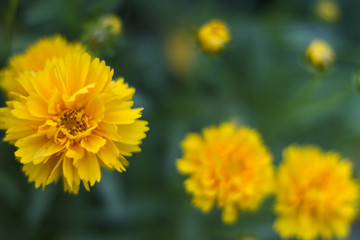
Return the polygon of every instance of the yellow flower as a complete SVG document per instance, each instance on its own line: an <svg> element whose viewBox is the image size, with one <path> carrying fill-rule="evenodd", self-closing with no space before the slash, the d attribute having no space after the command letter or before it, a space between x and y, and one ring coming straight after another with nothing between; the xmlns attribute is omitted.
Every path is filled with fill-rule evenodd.
<svg viewBox="0 0 360 240"><path fill-rule="evenodd" d="M8 93L13 91L20 92L24 93L24 89L22 89L21 85L15 79L23 72L27 70L31 71L36 72L43 69L47 60L56 57L64 57L69 53L80 52L84 52L85 48L79 43L68 43L63 37L59 36L55 36L48 38L43 38L39 40L34 44L27 49L25 53L16 55L10 59L8 66L0 72L0 85L3 90Z"/></svg>
<svg viewBox="0 0 360 240"><path fill-rule="evenodd" d="M184 154L183 158L177 161L177 168L181 173L189 176L185 182L185 187L187 191L193 195L193 204L204 212L208 212L216 202L219 207L223 209L222 214L222 218L225 223L233 223L237 218L239 210L248 210L253 211L257 209L265 197L272 191L273 185L273 174L272 157L264 145L260 135L255 130L245 127L236 128L233 123L228 122L222 124L218 127L211 127L203 129L203 136L196 134L189 134L182 143L182 147Z"/></svg>
<svg viewBox="0 0 360 240"><path fill-rule="evenodd" d="M230 39L230 34L228 29L226 25L221 21L217 20L213 20L201 27L199 31L197 33L197 39L202 49L205 53L216 53L222 50Z"/></svg>
<svg viewBox="0 0 360 240"><path fill-rule="evenodd" d="M338 5L336 1L332 0L318 0L316 5L315 8L315 12L318 17L326 21L331 22L335 22L339 20L340 18L340 10Z"/></svg>
<svg viewBox="0 0 360 240"><path fill-rule="evenodd" d="M118 35L121 31L122 27L122 22L120 18L118 16L114 15L108 15L101 18L100 21L103 27L108 28L110 33L114 35Z"/></svg>
<svg viewBox="0 0 360 240"><path fill-rule="evenodd" d="M14 100L7 102L8 107L0 109L0 119L1 127L6 129L5 141L12 143L18 148L15 155L23 166L23 170L28 177L30 182L35 182L35 187L44 186L57 181L61 176L65 190L77 194L81 180L87 190L101 179L100 166L122 172L129 163L124 156L131 156L133 152L140 151L139 145L148 129L146 121L138 120L141 115L141 108L132 109L133 102L132 97L135 90L124 83L123 79L112 81L113 71L97 58L93 60L88 53L74 53L62 58L54 58L46 64L44 70L36 72L26 72L20 75L18 82L26 93L17 93Z"/></svg>
<svg viewBox="0 0 360 240"><path fill-rule="evenodd" d="M354 219L357 211L358 186L351 176L351 163L340 157L338 153L334 152L324 152L316 146L299 146L293 145L284 150L283 156L284 161L279 168L277 176L275 211L278 215L274 226L281 236L285 238L296 237L300 239L308 240L321 238L328 239L335 237L344 238L348 235L350 222Z"/></svg>
<svg viewBox="0 0 360 240"><path fill-rule="evenodd" d="M318 39L314 39L307 48L305 55L308 61L315 67L322 70L327 68L334 62L335 56L334 52L330 45L326 42L322 40Z"/></svg>

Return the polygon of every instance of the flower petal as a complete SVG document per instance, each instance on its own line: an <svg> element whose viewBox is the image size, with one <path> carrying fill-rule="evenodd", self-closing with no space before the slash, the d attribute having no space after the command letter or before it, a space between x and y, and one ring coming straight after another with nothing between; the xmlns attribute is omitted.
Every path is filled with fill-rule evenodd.
<svg viewBox="0 0 360 240"><path fill-rule="evenodd" d="M94 134L92 134L82 139L81 142L80 141L82 147L83 147L88 151L93 153L97 153L101 147L105 145L106 141L104 138Z"/></svg>
<svg viewBox="0 0 360 240"><path fill-rule="evenodd" d="M15 143L15 146L19 149L15 152L15 156L20 158L20 162L25 164L26 163L34 162L35 161L39 162L45 159L44 158L43 154L47 151L48 143L49 145L49 140L44 136L33 135L19 140Z"/></svg>
<svg viewBox="0 0 360 240"><path fill-rule="evenodd" d="M38 95L34 95L36 94L29 96L26 102L26 106L28 110L33 116L43 118L49 117L50 114L48 112L48 103L42 98Z"/></svg>
<svg viewBox="0 0 360 240"><path fill-rule="evenodd" d="M76 160L81 159L84 155L85 151L84 150L81 146L81 145L77 143L72 143L74 144L70 144L67 148L66 156L67 158L71 158L75 160L76 163Z"/></svg>
<svg viewBox="0 0 360 240"><path fill-rule="evenodd" d="M99 98L95 98L87 105L86 110L86 114L89 118L90 119L99 122L104 117L105 107L103 101L102 102Z"/></svg>
<svg viewBox="0 0 360 240"><path fill-rule="evenodd" d="M131 109L112 111L107 111L103 120L105 123L118 124L128 124L132 123L137 119L141 117L141 112L143 109L144 108L140 108L136 109Z"/></svg>
<svg viewBox="0 0 360 240"><path fill-rule="evenodd" d="M61 175L60 173L61 167L60 167L62 163L62 158L60 157L54 156L52 157L56 159L56 164L54 166L46 182L46 185L49 184L54 181L55 182L57 182Z"/></svg>
<svg viewBox="0 0 360 240"><path fill-rule="evenodd" d="M135 122L131 124L127 124L119 125L117 126L118 130L118 134L121 138L120 137L120 142L128 144L132 144L136 145L141 143L141 139L145 138L146 136L145 132L149 129L147 126L147 121L140 120L136 120Z"/></svg>
<svg viewBox="0 0 360 240"><path fill-rule="evenodd" d="M100 167L96 155L92 153L86 152L84 157L77 162L78 166L77 166L80 179L88 181L92 187L96 183L94 182L100 181L101 177Z"/></svg>
<svg viewBox="0 0 360 240"><path fill-rule="evenodd" d="M120 137L117 133L118 130L117 125L100 122L97 128L95 129L94 129L93 133L108 139L114 141L119 141L120 139Z"/></svg>
<svg viewBox="0 0 360 240"><path fill-rule="evenodd" d="M120 153L125 156L132 156L132 153L136 152L140 152L141 150L139 146L138 145L134 145L128 144L117 142L116 144L118 147Z"/></svg>
<svg viewBox="0 0 360 240"><path fill-rule="evenodd" d="M126 170L124 166L120 160L119 159L119 158L123 158L120 154L118 149L116 145L112 142L111 141L107 141L107 142L100 150L98 154L99 157L101 161L107 168L111 169L115 168L117 171L121 172Z"/></svg>
<svg viewBox="0 0 360 240"><path fill-rule="evenodd" d="M69 186L72 187L73 185L73 179L74 171L73 160L65 157L63 160L63 167L62 165L63 171L63 175L66 180L67 181Z"/></svg>

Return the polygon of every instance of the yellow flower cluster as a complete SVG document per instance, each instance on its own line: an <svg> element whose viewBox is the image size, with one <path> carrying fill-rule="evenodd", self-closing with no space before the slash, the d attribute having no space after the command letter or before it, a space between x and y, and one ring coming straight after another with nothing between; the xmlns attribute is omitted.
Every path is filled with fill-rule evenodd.
<svg viewBox="0 0 360 240"><path fill-rule="evenodd" d="M30 182L34 182L36 188L61 180L65 191L78 194L81 182L86 190L101 180L101 167L111 170L124 171L129 164L126 158L141 150L139 146L145 137L148 130L147 121L141 120L142 108L133 108L133 96L136 90L128 86L121 77L113 81L113 70L102 61L90 55L80 43L70 43L60 36L41 39L22 53L11 58L7 67L0 71L0 86L7 94L6 107L0 108L0 128L6 130L5 140L17 148L15 155ZM357 213L357 203L359 199L359 186L352 176L352 164L335 152L324 152L319 147L291 145L284 150L282 162L276 171L272 162L273 158L257 130L243 126L239 127L232 122L226 122L217 126L205 127L201 134L193 133L186 136L182 143L183 156L176 162L178 171L186 177L184 189L193 196L192 203L204 212L208 212L215 206L221 209L223 222L229 224L235 222L241 212L258 210L265 198L272 194L276 195L274 209L277 216L274 227L281 237L309 240L320 238L346 238L350 230L350 225ZM213 20L201 27L197 33L197 40L204 53L216 53L224 49L230 38L230 33L224 22ZM180 34L169 40L169 49L173 48L177 50L169 53L175 69L180 74L187 69L194 56L192 40ZM335 54L330 45L322 40L316 39L306 48L305 57L315 68L323 70L327 68L334 62ZM109 15L100 20L101 28L116 36L121 32L122 22L117 16Z"/></svg>
<svg viewBox="0 0 360 240"><path fill-rule="evenodd" d="M216 127L205 128L202 135L192 133L188 135L182 143L183 157L177 161L177 167L179 172L188 176L185 182L185 187L188 192L193 195L193 204L204 212L208 212L215 203L222 211L222 218L224 223L233 223L237 218L239 211L248 210L256 210L264 198L274 192L276 197L275 210L278 216L273 227L285 238L295 237L306 240L313 240L319 237L329 239L333 237L345 238L348 234L350 225L357 213L357 202L359 198L359 187L352 177L352 168L350 163L334 152L324 152L317 147L292 145L284 150L284 159L278 170L274 181L273 174L272 157L264 145L259 134L254 130L244 127L236 128L233 124L228 122Z"/></svg>
<svg viewBox="0 0 360 240"><path fill-rule="evenodd" d="M224 222L229 223L236 221L239 211L246 210L254 211L258 208L262 201L273 189L273 174L272 157L265 146L260 136L255 130L244 127L237 128L232 122L222 123L219 127L211 127L204 129L203 135L195 134L191 134L186 137L182 144L184 154L183 158L177 161L178 170L182 173L189 176L185 183L186 190L194 196L193 200L193 204L201 209L205 212L208 212L216 202L219 207L223 209L222 218Z"/></svg>
<svg viewBox="0 0 360 240"><path fill-rule="evenodd" d="M125 171L128 163L124 156L131 156L133 152L140 152L139 145L148 129L146 121L138 120L141 116L141 108L132 108L133 104L132 97L135 91L126 84L123 79L112 80L113 70L97 58L93 58L87 53L80 53L84 48L79 45L68 44L61 37L43 39L36 43L24 55L20 55L11 60L9 70L13 70L11 79L1 79L2 82L10 80L14 82L10 91L12 98L7 103L7 107L0 109L0 128L7 130L4 140L15 145L17 149L15 156L23 166L23 170L28 177L30 182L35 182L35 187L44 186L62 179L65 191L77 193L81 181L87 190L101 179L100 165L110 170ZM46 47L49 51L43 52Z"/></svg>

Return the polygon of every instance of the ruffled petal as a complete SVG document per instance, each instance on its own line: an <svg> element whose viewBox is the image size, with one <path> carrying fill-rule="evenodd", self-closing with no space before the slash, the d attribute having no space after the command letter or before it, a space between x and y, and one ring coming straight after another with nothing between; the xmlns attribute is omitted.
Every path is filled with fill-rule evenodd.
<svg viewBox="0 0 360 240"><path fill-rule="evenodd" d="M92 134L86 137L81 140L81 146L84 148L88 151L93 153L97 153L101 147L105 145L106 141L104 138L94 134Z"/></svg>
<svg viewBox="0 0 360 240"><path fill-rule="evenodd" d="M101 178L101 175L99 163L95 154L87 152L86 152L84 157L77 162L78 167L77 165L78 172L80 179L84 180L89 182L92 187L96 183L94 182L99 182Z"/></svg>

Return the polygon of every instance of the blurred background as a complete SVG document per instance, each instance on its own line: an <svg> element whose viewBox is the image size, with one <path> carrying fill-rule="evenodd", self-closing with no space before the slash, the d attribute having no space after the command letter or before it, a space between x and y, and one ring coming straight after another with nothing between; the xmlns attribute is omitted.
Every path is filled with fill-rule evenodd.
<svg viewBox="0 0 360 240"><path fill-rule="evenodd" d="M59 34L71 41L86 41L92 23L104 15L115 14L121 18L123 25L120 35L104 46L92 48L92 52L114 69L114 77L123 76L128 84L136 88L134 100L137 107L144 107L143 118L149 122L150 130L142 145L142 151L129 158L130 166L125 173L102 171L102 179L88 193L82 188L77 196L63 193L61 183L47 186L45 190L35 188L33 183L28 183L13 155L14 148L6 143L0 143L0 239L108 239L139 240L146 239L203 240L280 239L272 227L274 216L272 208L273 198L268 198L257 213L243 213L234 225L228 226L221 223L220 210L215 207L209 214L205 215L190 205L191 196L186 193L183 184L184 177L177 172L175 162L181 155L180 143L188 132L200 132L203 127L230 120L258 129L272 153L276 165L280 162L282 149L292 143L315 144L326 150L335 150L354 162L354 176L359 177L360 111L358 72L360 64L360 29L356 24L360 22L359 1L334 1L338 10L318 10L318 0L177 0L159 1L137 0L105 0L99 1L71 0L0 0L0 68L5 67L11 55L22 52L39 38ZM231 33L231 40L223 51L214 55L205 55L196 43L194 33L202 25L212 19L220 19L227 23ZM315 38L320 38L328 42L337 54L333 67L321 72L313 70L304 59L304 53L308 44ZM360 239L360 223L357 217L350 239ZM0 105L5 106L5 98L2 92Z"/></svg>

